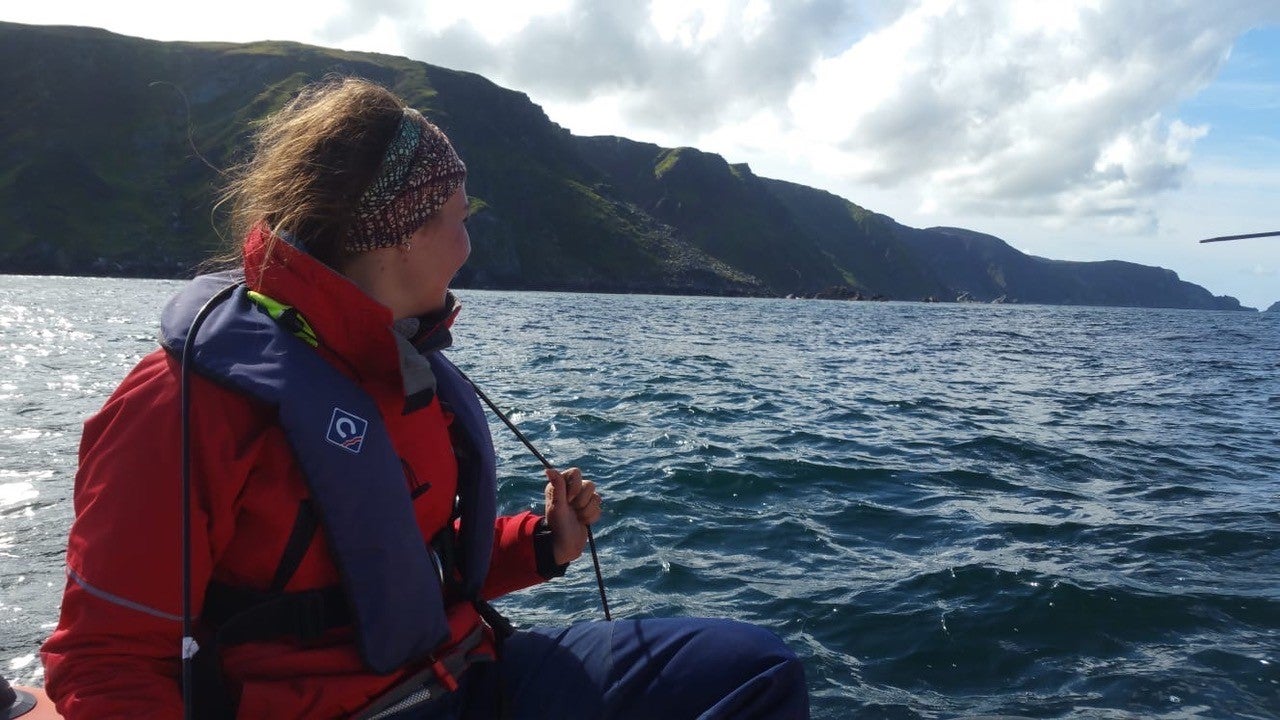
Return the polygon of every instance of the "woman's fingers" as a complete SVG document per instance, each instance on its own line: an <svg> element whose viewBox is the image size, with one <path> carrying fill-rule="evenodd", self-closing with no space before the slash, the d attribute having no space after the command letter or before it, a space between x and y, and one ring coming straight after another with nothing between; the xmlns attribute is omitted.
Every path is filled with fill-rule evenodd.
<svg viewBox="0 0 1280 720"><path fill-rule="evenodd" d="M593 494L585 509L576 511L579 519L584 525L591 525L598 521L601 516L603 502L601 497L597 494Z"/></svg>
<svg viewBox="0 0 1280 720"><path fill-rule="evenodd" d="M591 481L583 481L580 485L576 494L570 496L570 505L576 510L582 511L591 501L593 495L595 495L595 483Z"/></svg>
<svg viewBox="0 0 1280 720"><path fill-rule="evenodd" d="M602 498L596 491L595 483L591 481L584 481L578 494L570 503L579 519L583 524L588 525L595 523L601 516L603 502Z"/></svg>
<svg viewBox="0 0 1280 720"><path fill-rule="evenodd" d="M568 504L582 525L589 525L598 521L602 513L603 500L596 490L596 484L592 481L584 479L580 469L575 467L559 472L548 470L548 476L554 485L557 479L564 483L562 501Z"/></svg>
<svg viewBox="0 0 1280 720"><path fill-rule="evenodd" d="M548 483L545 489L545 501L549 511L553 508L566 503L568 496L566 489L566 483L564 475L553 469L547 469L546 472Z"/></svg>
<svg viewBox="0 0 1280 720"><path fill-rule="evenodd" d="M571 502L579 494L584 481L580 469L573 467L561 472L565 483L566 499Z"/></svg>

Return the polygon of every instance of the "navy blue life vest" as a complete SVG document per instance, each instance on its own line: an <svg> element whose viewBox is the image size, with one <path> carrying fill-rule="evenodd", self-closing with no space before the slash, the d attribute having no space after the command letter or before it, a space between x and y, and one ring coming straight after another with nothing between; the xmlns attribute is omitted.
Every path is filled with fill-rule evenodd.
<svg viewBox="0 0 1280 720"><path fill-rule="evenodd" d="M195 315L213 298L239 281L235 275L227 273L198 277L168 303L161 316L162 346L179 358L191 351L191 365L198 374L275 407L283 430L304 475L342 581L362 658L371 671L388 674L428 655L450 638L438 561L416 522L405 474L373 400L309 346L255 306L242 284L211 310L190 345L187 336ZM427 355L435 375L440 401L451 406L455 422L476 451L474 459L459 460L458 499L461 517L456 560L462 583L457 588L467 598L476 599L489 567L496 510L496 467L490 431L474 391L456 368L438 352Z"/></svg>

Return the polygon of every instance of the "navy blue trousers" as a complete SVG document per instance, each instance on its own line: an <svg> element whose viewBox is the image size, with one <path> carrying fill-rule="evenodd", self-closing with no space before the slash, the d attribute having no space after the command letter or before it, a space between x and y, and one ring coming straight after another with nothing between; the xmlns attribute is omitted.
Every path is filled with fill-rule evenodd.
<svg viewBox="0 0 1280 720"><path fill-rule="evenodd" d="M409 716L418 720L543 720L808 720L809 709L803 669L798 659L775 634L756 626L728 620L682 618L590 622L557 629L537 628L519 631L505 642L499 662L473 666L463 678L461 690Z"/></svg>

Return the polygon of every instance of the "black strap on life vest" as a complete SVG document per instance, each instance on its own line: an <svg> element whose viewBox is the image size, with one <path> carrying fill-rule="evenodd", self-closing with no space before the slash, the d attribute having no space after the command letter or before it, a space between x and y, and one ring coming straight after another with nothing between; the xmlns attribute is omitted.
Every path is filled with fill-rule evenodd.
<svg viewBox="0 0 1280 720"><path fill-rule="evenodd" d="M212 644L220 648L244 643L286 639L305 645L316 641L332 629L348 626L353 622L350 606L340 585L314 590L285 593L256 591L211 581L207 588L201 622L212 634ZM495 638L499 643L515 631L514 626L491 604L480 598L469 599L485 623L494 630ZM202 645L201 652L211 648Z"/></svg>
<svg viewBox="0 0 1280 720"><path fill-rule="evenodd" d="M318 522L309 502L303 501L269 592L259 591L212 581L208 584L200 620L204 629L212 635L212 644L220 648L250 642L289 639L304 645L314 642L330 630L350 625L353 619L350 606L341 585L306 591L283 592L283 588L296 570L314 535ZM471 602L485 623L491 627L499 644L514 632L514 626L489 603L478 597L467 598L463 595L456 562L456 537L451 526L445 526L431 543L438 557L447 595Z"/></svg>
<svg viewBox="0 0 1280 720"><path fill-rule="evenodd" d="M236 587L213 581L208 584L200 621L206 632L195 660L197 716L201 720L234 718L238 699L231 696L222 674L220 659L223 648L250 642L286 639L305 645L316 642L330 630L352 625L353 616L343 588L339 585L309 591L283 592L276 590L266 592ZM469 599L484 622L493 629L496 647L500 652L503 641L515 631L514 626L486 600L476 597ZM293 556L306 551L299 537L312 537L306 530L301 511L286 549L301 547L285 554L275 576L286 581L299 561ZM461 643L438 663L456 678L472 662L473 636L483 631L477 627L467 642ZM441 559L442 574L447 578L457 578L452 537L452 529L447 527L439 535L434 545ZM449 593L461 588L460 584L456 580L446 583Z"/></svg>
<svg viewBox="0 0 1280 720"><path fill-rule="evenodd" d="M456 536L450 524L437 533L431 544L440 558L444 586L449 596L469 601L483 620L494 632L495 644L500 652L504 641L515 632L515 626L492 605L477 595L472 597L466 597L457 568Z"/></svg>
<svg viewBox="0 0 1280 720"><path fill-rule="evenodd" d="M350 625L353 619L350 606L340 585L313 590L287 593L262 592L211 582L207 588L201 622L215 633L217 646L224 647L246 643L283 639L291 640L305 646L318 640L329 630Z"/></svg>
<svg viewBox="0 0 1280 720"><path fill-rule="evenodd" d="M319 527L319 519L311 499L301 500L294 524L270 586L271 592L282 592L299 567Z"/></svg>
<svg viewBox="0 0 1280 720"><path fill-rule="evenodd" d="M291 593L254 591L213 581L207 585L200 621L203 628L199 649L193 660L195 716L198 720L227 720L236 717L239 700L228 688L221 664L222 648L249 642L287 638L304 645L319 640L328 630L352 624L352 613L341 586Z"/></svg>

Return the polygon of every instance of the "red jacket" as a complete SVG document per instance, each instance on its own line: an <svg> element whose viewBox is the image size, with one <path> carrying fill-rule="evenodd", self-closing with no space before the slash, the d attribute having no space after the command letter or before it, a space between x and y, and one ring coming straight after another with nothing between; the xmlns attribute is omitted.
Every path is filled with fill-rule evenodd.
<svg viewBox="0 0 1280 720"><path fill-rule="evenodd" d="M66 586L59 625L42 648L48 692L65 718L181 717L180 671L181 617L181 520L179 366L174 358L160 349L144 358L84 428L74 496L76 518L68 542ZM308 489L282 431L269 412L253 400L196 376L192 378L192 598L195 617L210 579L236 586L267 590ZM449 520L457 482L446 414L437 401L407 414L390 312L340 275L280 241L265 265L261 236L253 236L245 253L246 279L250 288L298 309L319 336L321 353L373 397L414 487L430 486L413 500L424 538L432 538ZM223 652L224 664L232 692L240 692L240 717L337 717L352 714L416 667L383 677L364 670L349 629L338 629L306 649L286 641L237 645ZM493 557L483 596L490 598L541 582L532 538L539 517L527 512L497 519ZM319 532L285 591L325 588L341 580ZM463 632L479 622L470 603L450 607L451 625Z"/></svg>

